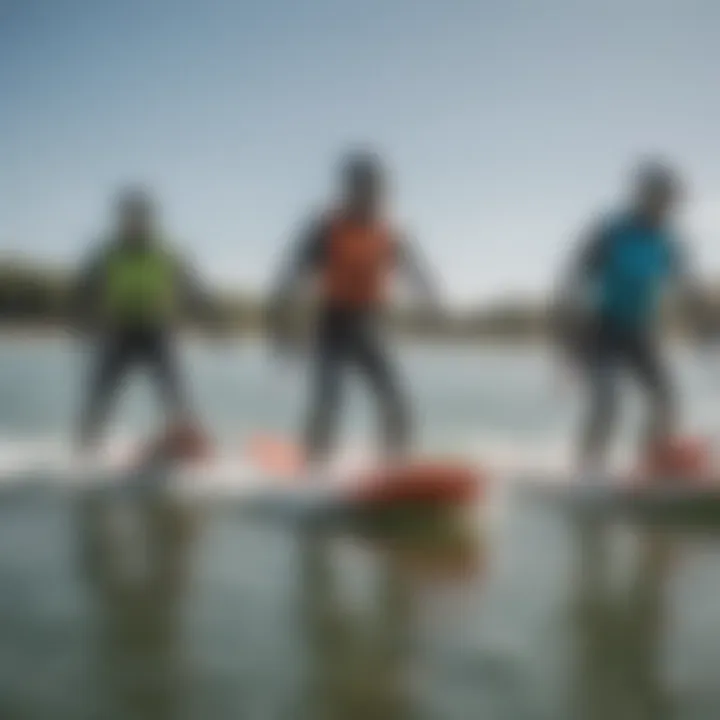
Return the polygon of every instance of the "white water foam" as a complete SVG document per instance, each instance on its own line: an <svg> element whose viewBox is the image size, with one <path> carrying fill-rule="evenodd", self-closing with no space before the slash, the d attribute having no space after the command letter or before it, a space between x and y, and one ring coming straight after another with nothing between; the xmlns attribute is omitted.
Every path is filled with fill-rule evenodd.
<svg viewBox="0 0 720 720"><path fill-rule="evenodd" d="M520 443L507 438L487 439L482 440L472 439L455 444L452 453L491 471L505 473L509 472L534 470L563 472L569 468L569 447L560 443ZM81 464L80 457L68 439L59 436L7 436L0 439L0 474L3 478L16 472L25 472L32 470L52 472L76 468ZM93 454L93 463L100 467L116 467L126 462L143 443L145 438L124 432L111 435L99 451ZM372 464L374 455L371 448L358 444L345 447L334 456L330 463L330 470L346 474L365 469ZM220 448L219 459L212 462L213 466L236 466L240 460L249 461L244 451L245 442L241 440L234 444L230 443ZM448 458L449 451L442 454Z"/></svg>
<svg viewBox="0 0 720 720"><path fill-rule="evenodd" d="M100 450L91 457L81 457L67 439L60 436L0 438L0 487L28 484L58 487L121 482L130 470L133 460L146 438L122 430L111 434ZM525 441L521 443L508 437L489 437L485 431L481 438L469 436L441 452L426 453L425 457L438 456L468 462L487 474L494 486L511 485L514 478L541 482L565 482L572 478L572 447L569 442ZM173 482L180 491L200 495L218 493L240 493L261 488L285 491L305 484L299 479L294 480L259 469L246 452L246 439L236 439L221 447L218 455L210 460L187 467L173 474ZM364 471L370 470L377 461L370 448L356 443L338 452L327 468L321 472L308 474L315 484L338 487L351 483ZM619 464L623 455L619 452L617 460Z"/></svg>

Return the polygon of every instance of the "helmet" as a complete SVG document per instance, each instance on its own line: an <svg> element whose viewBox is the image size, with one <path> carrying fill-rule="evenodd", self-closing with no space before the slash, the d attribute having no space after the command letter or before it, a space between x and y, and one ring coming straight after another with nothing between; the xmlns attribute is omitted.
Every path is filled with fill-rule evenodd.
<svg viewBox="0 0 720 720"><path fill-rule="evenodd" d="M638 166L635 174L636 186L639 192L645 195L653 195L657 194L670 195L675 195L681 190L681 182L679 176L670 165L660 160L654 159L642 161Z"/></svg>
<svg viewBox="0 0 720 720"><path fill-rule="evenodd" d="M369 152L355 152L345 157L343 161L341 170L343 183L348 186L363 184L379 184L384 178L384 170L381 160L375 153Z"/></svg>
<svg viewBox="0 0 720 720"><path fill-rule="evenodd" d="M121 215L125 215L150 214L154 207L154 203L148 191L144 188L140 186L130 186L121 191L118 198L118 210Z"/></svg>

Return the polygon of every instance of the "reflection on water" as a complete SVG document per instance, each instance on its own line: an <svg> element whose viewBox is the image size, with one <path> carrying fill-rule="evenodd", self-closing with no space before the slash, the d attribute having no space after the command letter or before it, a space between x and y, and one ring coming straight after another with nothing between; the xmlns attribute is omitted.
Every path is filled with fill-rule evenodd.
<svg viewBox="0 0 720 720"><path fill-rule="evenodd" d="M575 686L578 716L590 720L611 718L639 720L661 720L672 717L669 694L662 675L663 643L667 630L668 585L673 568L674 536L658 528L636 529L634 536L636 543L634 564L625 583L618 589L613 581L613 557L609 547L613 528L598 522L588 522L578 527L577 598L577 681Z"/></svg>
<svg viewBox="0 0 720 720"><path fill-rule="evenodd" d="M296 531L296 623L302 648L302 683L291 717L311 720L398 719L414 717L410 685L416 602L435 584L466 577L468 553L474 557L475 543L424 537L421 544L402 536L351 538L300 530ZM90 590L97 641L94 671L104 705L120 718L178 718L189 707L193 689L192 650L184 640L184 610L194 558L192 551L204 528L199 515L183 505L166 500L144 501L94 496L77 503L76 518L82 575ZM368 602L360 608L343 586L343 551L350 549L364 556L373 572L372 592Z"/></svg>
<svg viewBox="0 0 720 720"><path fill-rule="evenodd" d="M379 720L409 717L409 701L406 684L407 642L408 625L411 621L411 604L406 579L389 557L383 565L379 585L379 594L370 617L354 616L350 608L344 607L336 588L331 559L332 548L329 540L310 536L303 539L301 579L302 585L301 622L307 644L308 670L308 683L303 712L308 719L375 718Z"/></svg>
<svg viewBox="0 0 720 720"><path fill-rule="evenodd" d="M714 599L720 589L720 554L713 536L700 542L686 531L621 526L517 508L504 535L484 546L480 537L329 536L283 527L261 529L234 516L228 507L198 511L169 501L88 498L66 502L16 502L0 524L0 717L51 717L55 720L278 718L292 720L546 719L551 720L715 720L718 703L717 681L720 656Z"/></svg>
<svg viewBox="0 0 720 720"><path fill-rule="evenodd" d="M360 547L372 561L374 580L369 613L354 612L343 600L338 587L338 568L333 566L333 551L341 540L309 536L302 541L302 613L300 621L305 631L310 667L305 710L307 718L350 719L374 718L385 720L417 717L413 694L414 640L418 632L419 614L423 599L447 582L462 583L469 579L468 553L474 557L476 546L465 543L449 542L447 537L436 537L432 540L400 537L366 539Z"/></svg>
<svg viewBox="0 0 720 720"><path fill-rule="evenodd" d="M361 548L369 554L374 571L373 595L368 604L372 611L363 614L344 603L338 585L338 569L333 563L333 553L341 539L308 535L301 540L301 614L299 618L307 645L308 682L303 711L306 718L400 720L417 717L419 711L413 692L413 642L418 632L419 612L423 599L449 582L463 584L470 579L475 566L467 561L476 559L477 545L467 543L478 538L440 536L423 539L399 537L366 539Z"/></svg>
<svg viewBox="0 0 720 720"><path fill-rule="evenodd" d="M99 496L79 502L77 517L82 569L93 597L99 632L98 679L111 699L110 703L119 718L175 718L183 700L183 648L181 642L181 613L188 570L189 553L196 530L193 514L179 504L167 501L125 503L105 502Z"/></svg>

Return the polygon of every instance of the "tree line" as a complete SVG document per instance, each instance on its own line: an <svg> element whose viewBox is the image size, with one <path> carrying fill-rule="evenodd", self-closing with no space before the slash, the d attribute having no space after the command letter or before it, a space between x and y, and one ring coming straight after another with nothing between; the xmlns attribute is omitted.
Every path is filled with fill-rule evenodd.
<svg viewBox="0 0 720 720"><path fill-rule="evenodd" d="M542 302L517 302L500 303L468 310L445 313L441 318L419 310L397 308L389 312L389 322L396 329L411 336L454 340L493 339L533 339L546 335L551 328L548 307ZM4 327L39 328L61 327L72 322L73 275L65 270L28 261L0 260L0 322ZM231 329L239 333L262 332L266 322L266 303L264 298L241 292L217 291L212 300L220 315ZM294 322L301 326L309 316L307 309L295 311ZM682 324L675 313L670 315L672 325ZM191 323L202 324L202 318L190 318Z"/></svg>

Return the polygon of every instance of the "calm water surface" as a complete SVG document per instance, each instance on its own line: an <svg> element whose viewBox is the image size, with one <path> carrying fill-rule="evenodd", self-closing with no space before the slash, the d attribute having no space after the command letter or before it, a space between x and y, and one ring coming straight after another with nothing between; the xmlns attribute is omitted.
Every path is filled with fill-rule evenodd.
<svg viewBox="0 0 720 720"><path fill-rule="evenodd" d="M175 503L122 502L32 493L0 497L0 718L105 719L151 718L424 719L715 719L720 717L720 538L712 528L631 526L609 521L591 524L527 503L513 504L486 530L469 537L388 538L324 537L286 526L262 525L238 518L230 506L195 508ZM472 450L499 443L549 445L572 433L577 418L574 403L552 388L552 371L539 352L504 348L446 349L405 348L401 353L419 420L418 434L426 446ZM304 402L300 369L273 367L258 346L197 347L186 349L198 404L217 433L232 440L258 428L289 432L295 428ZM5 341L0 351L0 436L4 454L63 436L76 413L82 356L62 341ZM688 399L687 423L711 429L719 377L708 365L680 355L675 362ZM154 420L151 401L141 381L121 403L119 428L148 428ZM344 429L352 441L371 428L372 406L351 386L352 413Z"/></svg>

